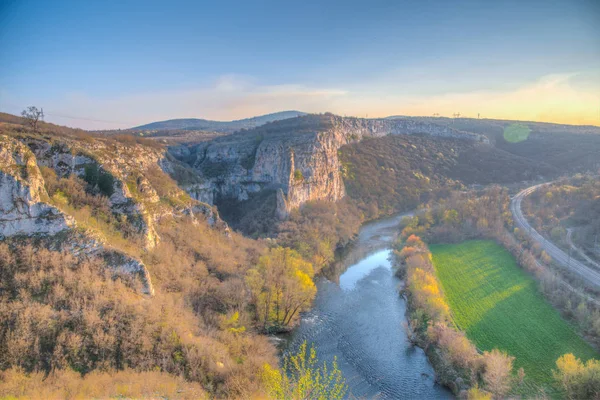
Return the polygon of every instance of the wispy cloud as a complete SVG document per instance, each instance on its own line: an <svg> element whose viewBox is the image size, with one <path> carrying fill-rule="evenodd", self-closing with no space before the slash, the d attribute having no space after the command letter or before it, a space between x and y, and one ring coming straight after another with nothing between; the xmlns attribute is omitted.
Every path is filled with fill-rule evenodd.
<svg viewBox="0 0 600 400"><path fill-rule="evenodd" d="M191 89L143 93L113 98L98 98L82 93L70 93L50 104L38 104L46 109L52 122L91 129L125 128L140 124L166 119L191 117L224 120L238 119L282 110L295 109L310 112L322 112L329 111L344 115L379 117L397 114L410 115L430 115L434 113L449 116L456 112L466 116L495 118L531 120L565 123L600 125L600 71L593 71L548 75L537 80L509 90L454 92L449 93L420 95L412 93L403 94L396 89L390 90L380 83L371 87L353 87L352 91L344 88L313 87L301 84L288 84L266 85L258 83L251 77L236 75L222 75L207 85ZM30 101L15 99L12 103L28 105ZM7 93L3 93L3 98L10 97Z"/></svg>
<svg viewBox="0 0 600 400"><path fill-rule="evenodd" d="M250 77L235 75L223 75L214 80L211 84L191 89L143 93L112 98L100 98L81 93L68 93L62 98L53 100L51 104L40 104L47 112L49 121L89 129L103 129L124 128L159 120L178 118L201 118L221 120L238 119L288 109L306 110L310 112L320 112L326 104L336 97L345 96L348 92L333 88L315 88L300 84L260 85ZM25 106L33 101L26 99L12 98L4 104ZM4 99L11 98L6 93Z"/></svg>
<svg viewBox="0 0 600 400"><path fill-rule="evenodd" d="M343 98L336 99L333 110L355 115L385 116L394 114L413 115L431 115L435 113L448 116L458 112L465 116L476 117L479 113L482 117L493 118L531 120L563 123L600 125L600 74L598 70L572 73L546 75L533 82L527 83L509 90L454 92L442 94L418 95L389 94L385 95L367 95L359 96L355 93Z"/></svg>
<svg viewBox="0 0 600 400"><path fill-rule="evenodd" d="M55 106L57 113L79 116L91 116L98 119L105 119L124 123L116 124L90 123L86 121L76 124L90 129L126 127L122 124L136 125L166 119L191 117L221 120L228 120L248 117L286 109L294 109L315 111L330 99L347 93L336 89L313 88L302 85L291 84L279 85L260 85L247 78L233 75L226 75L218 78L209 86L194 89L163 92L145 93L109 99L101 99L77 93L70 94Z"/></svg>

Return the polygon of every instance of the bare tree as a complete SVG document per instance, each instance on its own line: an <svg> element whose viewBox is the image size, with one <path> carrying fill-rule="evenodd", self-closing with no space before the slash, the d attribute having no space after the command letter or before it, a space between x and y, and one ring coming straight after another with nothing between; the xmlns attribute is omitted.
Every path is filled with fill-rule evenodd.
<svg viewBox="0 0 600 400"><path fill-rule="evenodd" d="M22 117L26 120L27 125L29 125L36 133L38 126L38 122L44 118L43 108L38 110L36 106L30 106L21 112Z"/></svg>
<svg viewBox="0 0 600 400"><path fill-rule="evenodd" d="M490 352L484 352L483 356L484 358L485 371L483 375L483 379L486 385L487 390L501 398L510 391L511 387L510 380L514 357L510 356L507 354L496 349L495 349Z"/></svg>

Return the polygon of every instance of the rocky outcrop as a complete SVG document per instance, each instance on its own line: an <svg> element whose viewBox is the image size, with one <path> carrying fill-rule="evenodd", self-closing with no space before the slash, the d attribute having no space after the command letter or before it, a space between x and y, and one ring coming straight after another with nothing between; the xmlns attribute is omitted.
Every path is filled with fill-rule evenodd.
<svg viewBox="0 0 600 400"><path fill-rule="evenodd" d="M44 186L44 181L38 166L38 161L35 155L26 144L4 135L0 135L0 238L24 236L35 236L47 240L49 247L66 248L73 254L80 257L100 256L107 261L107 266L113 269L116 274L125 274L139 277L144 293L152 295L154 292L149 273L141 261L114 250L108 249L102 241L89 232L85 234L74 230L76 226L74 219L57 208L44 201L49 199ZM74 172L78 164L75 157L66 157L64 152L56 152L52 158L53 166L63 173ZM52 244L51 237L60 237ZM44 165L49 165L47 158Z"/></svg>
<svg viewBox="0 0 600 400"><path fill-rule="evenodd" d="M176 174L181 168L178 161L168 157L163 149L133 144L121 144L115 141L97 140L82 142L71 140L49 142L42 139L22 138L36 156L38 165L52 168L60 178L74 174L97 186L97 191L109 197L112 213L127 215L127 220L144 239L146 249L152 249L159 243L160 237L156 231L155 224L158 220L165 217L190 214L192 208L204 208L207 219L211 225L221 220L209 205L194 202L186 206L175 207L164 203L148 178L161 173ZM194 200L203 201L203 195L190 195ZM202 184L195 183L191 186L201 187Z"/></svg>
<svg viewBox="0 0 600 400"><path fill-rule="evenodd" d="M43 234L54 234L68 229L73 223L73 219L42 200L48 197L44 187L44 183L34 155L27 146L6 136L0 136L0 238L19 235L29 236Z"/></svg>
<svg viewBox="0 0 600 400"><path fill-rule="evenodd" d="M323 115L311 115L274 122L252 130L238 133L188 147L181 146L170 149L171 153L182 161L189 163L206 180L200 185L190 186L185 189L195 198L214 205L221 199L247 200L252 194L267 189L277 192L277 213L282 219L292 210L311 200L335 201L341 199L345 193L342 177L340 172L341 166L337 153L340 146L369 137L378 137L393 134L422 134L440 137L450 137L487 143L487 137L425 122L406 119L366 119L341 117L327 114Z"/></svg>

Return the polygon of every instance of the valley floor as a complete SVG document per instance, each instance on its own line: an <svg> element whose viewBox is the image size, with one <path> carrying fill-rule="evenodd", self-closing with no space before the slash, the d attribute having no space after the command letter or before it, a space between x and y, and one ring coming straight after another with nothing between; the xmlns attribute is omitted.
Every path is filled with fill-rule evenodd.
<svg viewBox="0 0 600 400"><path fill-rule="evenodd" d="M474 240L456 244L430 245L436 271L451 309L454 322L480 350L487 351L497 348L514 356L515 371L522 367L526 374L524 384L515 390L526 395L537 395L541 387L551 391L552 370L556 368L556 360L565 353L571 353L584 360L599 356L597 352L581 338L550 304L545 301L538 289L536 283L526 272L519 268L511 254L493 241Z"/></svg>

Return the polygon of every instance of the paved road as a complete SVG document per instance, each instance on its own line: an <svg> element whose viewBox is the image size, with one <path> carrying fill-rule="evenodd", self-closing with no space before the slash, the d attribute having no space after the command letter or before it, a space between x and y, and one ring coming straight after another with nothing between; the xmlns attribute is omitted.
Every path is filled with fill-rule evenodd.
<svg viewBox="0 0 600 400"><path fill-rule="evenodd" d="M527 188L515 195L512 200L510 207L514 221L517 227L537 241L550 257L565 268L581 276L587 282L594 286L600 288L600 273L583 264L566 253L551 242L546 239L535 230L528 222L522 213L521 206L522 200L527 196L536 190L550 183L544 183Z"/></svg>

